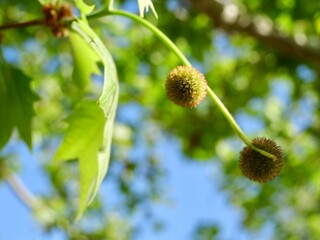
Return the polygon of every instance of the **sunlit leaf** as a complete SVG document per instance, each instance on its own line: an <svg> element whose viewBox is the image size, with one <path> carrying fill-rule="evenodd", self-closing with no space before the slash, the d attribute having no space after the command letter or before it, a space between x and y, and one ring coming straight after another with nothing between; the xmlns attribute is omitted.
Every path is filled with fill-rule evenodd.
<svg viewBox="0 0 320 240"><path fill-rule="evenodd" d="M80 167L80 199L77 220L81 217L87 206L94 198L108 169L109 164L112 134L118 99L118 80L115 65L109 52L97 36L85 22L79 20L72 24L72 28L92 46L103 62L104 66L104 84L102 94L97 102L83 103L67 120L69 127L65 134L65 137L54 158L55 161L62 161L74 159L78 159Z"/></svg>
<svg viewBox="0 0 320 240"><path fill-rule="evenodd" d="M30 83L31 79L18 69L12 67L5 64L1 64L0 67L1 71L0 78L0 149L6 144L10 137L14 128L17 127L20 136L30 148L32 147L31 126L32 118L34 115L33 104L39 97L34 93L30 87Z"/></svg>
<svg viewBox="0 0 320 240"><path fill-rule="evenodd" d="M54 161L63 161L76 159L79 160L80 172L80 198L78 214L82 215L92 194L98 173L98 152L102 144L103 140L104 127L106 119L102 110L95 101L89 101L87 102L83 102L80 107L73 112L66 120L69 126L65 133L64 139L57 151L54 158Z"/></svg>
<svg viewBox="0 0 320 240"><path fill-rule="evenodd" d="M104 137L103 144L103 151L100 152L99 157L99 171L97 177L97 181L92 197L90 201L92 201L97 192L104 177L107 171L109 164L111 146L113 129L117 106L119 93L118 80L116 68L112 57L108 50L102 42L86 23L79 21L78 24L76 23L73 24L73 28L78 30L79 33L87 40L100 56L103 62L104 66L104 84L102 93L99 99L99 105L104 112L105 116L107 120L105 127Z"/></svg>
<svg viewBox="0 0 320 240"><path fill-rule="evenodd" d="M93 50L77 33L71 32L69 37L72 49L72 53L74 61L73 80L76 85L82 90L84 90L90 81L93 74L99 74L100 72L97 63L99 61L99 57L97 55Z"/></svg>

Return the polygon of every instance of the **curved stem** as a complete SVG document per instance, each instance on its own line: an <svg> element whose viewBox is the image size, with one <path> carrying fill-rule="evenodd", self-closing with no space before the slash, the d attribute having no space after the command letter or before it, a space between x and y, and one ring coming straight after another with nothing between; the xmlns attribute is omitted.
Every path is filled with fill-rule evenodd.
<svg viewBox="0 0 320 240"><path fill-rule="evenodd" d="M188 66L192 66L190 63L184 55L170 39L166 35L153 25L147 21L142 18L138 16L125 11L119 10L114 10L106 8L89 16L88 15L88 19L108 15L118 15L127 17L141 24L153 32L170 50L172 50L183 63ZM275 160L277 159L276 156L254 146L241 129L232 116L228 110L222 102L210 87L208 87L207 90L209 96L217 105L222 114L223 114L233 129L240 138L247 146L265 156Z"/></svg>
<svg viewBox="0 0 320 240"><path fill-rule="evenodd" d="M144 19L134 14L125 11L119 10L108 9L104 9L100 11L88 16L87 19L94 18L107 15L117 15L126 17L131 19L139 23L147 28L155 34L169 49L173 51L178 58L182 61L184 65L191 66L190 62L187 59L184 55L170 39L162 32L156 27Z"/></svg>
<svg viewBox="0 0 320 240"><path fill-rule="evenodd" d="M249 140L236 122L232 115L231 114L222 102L210 87L208 87L207 90L209 96L216 104L219 109L223 114L233 129L246 145L250 146L251 145L251 141Z"/></svg>
<svg viewBox="0 0 320 240"><path fill-rule="evenodd" d="M208 87L207 90L209 96L216 104L221 112L225 117L233 129L240 138L247 146L265 156L275 160L277 159L276 156L263 150L256 147L255 147L238 125L233 117L225 106L222 102L210 87Z"/></svg>

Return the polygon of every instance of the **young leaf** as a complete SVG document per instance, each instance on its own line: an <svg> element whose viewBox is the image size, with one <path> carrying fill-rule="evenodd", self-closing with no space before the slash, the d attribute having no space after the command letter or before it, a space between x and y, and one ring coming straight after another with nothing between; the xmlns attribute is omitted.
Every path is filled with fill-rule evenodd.
<svg viewBox="0 0 320 240"><path fill-rule="evenodd" d="M104 84L102 93L97 103L93 106L83 105L74 113L68 118L69 128L66 133L65 137L54 158L55 161L61 160L78 159L80 167L80 201L77 219L79 219L87 206L94 198L108 169L109 164L113 126L116 113L118 98L118 80L115 65L111 55L98 37L84 21L79 20L72 23L72 27L96 52L100 57L104 66ZM86 151L83 149L89 147Z"/></svg>
<svg viewBox="0 0 320 240"><path fill-rule="evenodd" d="M25 142L29 148L32 148L31 131L31 122L34 115L33 104L39 97L32 91L30 87L30 83L31 79L27 76L20 70L5 64L1 64L0 87L0 149L7 143L11 136L13 129L17 127L20 136Z"/></svg>
<svg viewBox="0 0 320 240"><path fill-rule="evenodd" d="M99 171L97 177L97 182L90 201L91 202L96 194L107 171L109 163L113 128L116 112L118 100L119 90L117 73L115 64L111 55L108 50L96 34L91 29L85 22L79 20L78 22L74 22L72 26L74 30L81 34L99 55L103 62L104 68L104 82L103 91L98 101L99 105L104 112L105 116L107 120L105 127L103 146L104 150L100 153L98 158L99 162Z"/></svg>
<svg viewBox="0 0 320 240"><path fill-rule="evenodd" d="M100 60L97 54L93 50L77 33L71 32L69 38L71 44L74 63L73 75L72 77L74 82L78 88L84 91L91 79L92 74L99 74L100 72L97 63Z"/></svg>
<svg viewBox="0 0 320 240"><path fill-rule="evenodd" d="M54 161L65 161L75 159L79 159L80 175L80 200L78 214L80 217L86 208L88 203L92 196L92 192L94 188L98 172L99 165L98 164L98 152L102 144L106 119L102 110L95 101L89 101L87 102L83 102L80 107L75 110L66 120L69 126L65 134L64 139L57 151L54 157Z"/></svg>

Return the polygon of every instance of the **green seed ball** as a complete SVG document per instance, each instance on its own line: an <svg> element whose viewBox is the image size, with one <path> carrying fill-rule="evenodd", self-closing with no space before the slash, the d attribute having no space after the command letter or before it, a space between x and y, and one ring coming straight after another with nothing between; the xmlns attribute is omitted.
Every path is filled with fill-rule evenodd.
<svg viewBox="0 0 320 240"><path fill-rule="evenodd" d="M239 163L241 172L248 178L253 181L257 182L262 183L269 181L273 179L279 175L283 165L283 154L282 150L280 146L276 144L276 142L270 139L264 138L256 138L252 140L252 144L258 148L263 150L276 156L276 160L269 158L254 150L249 147L244 147L240 154L240 161Z"/></svg>
<svg viewBox="0 0 320 240"><path fill-rule="evenodd" d="M168 98L173 102L178 105L184 107L192 108L197 106L205 97L207 93L207 83L205 78L203 74L196 69L190 66L178 66L171 71L167 77L165 85Z"/></svg>

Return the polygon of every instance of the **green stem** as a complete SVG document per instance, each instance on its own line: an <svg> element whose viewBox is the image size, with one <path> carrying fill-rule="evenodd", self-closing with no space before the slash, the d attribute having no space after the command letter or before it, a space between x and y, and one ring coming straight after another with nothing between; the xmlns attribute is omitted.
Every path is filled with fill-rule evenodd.
<svg viewBox="0 0 320 240"><path fill-rule="evenodd" d="M106 0L104 6L105 4L106 8L110 10L113 9L114 1L115 0Z"/></svg>
<svg viewBox="0 0 320 240"><path fill-rule="evenodd" d="M250 146L251 145L251 141L249 140L241 129L236 122L231 114L222 102L210 87L208 87L207 90L209 97L213 100L225 117L230 124L233 129L246 145Z"/></svg>
<svg viewBox="0 0 320 240"><path fill-rule="evenodd" d="M276 156L263 150L256 147L252 144L252 143L247 137L236 122L233 117L225 106L222 102L210 87L208 87L207 90L209 97L213 100L227 120L233 129L240 138L247 146L263 155L272 159L276 159Z"/></svg>
<svg viewBox="0 0 320 240"><path fill-rule="evenodd" d="M191 66L190 62L187 59L184 55L170 39L162 32L156 27L144 19L134 14L124 11L120 10L104 9L100 11L88 16L87 19L94 18L107 15L117 15L126 17L131 19L139 23L147 28L155 34L169 49L173 51L178 58L182 61L184 65Z"/></svg>
<svg viewBox="0 0 320 240"><path fill-rule="evenodd" d="M125 11L108 9L107 8L88 16L88 19L93 18L99 17L107 15L118 15L122 16L127 17L141 24L153 32L170 50L174 52L179 59L187 66L191 66L190 62L187 59L184 55L170 39L166 35L153 25L147 21L142 18L138 16ZM210 87L208 87L207 90L209 96L216 104L229 123L236 133L240 138L247 146L265 156L277 160L276 156L254 146L241 129L232 116L228 110L222 102Z"/></svg>

